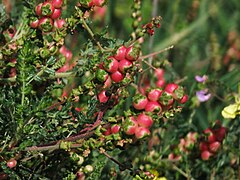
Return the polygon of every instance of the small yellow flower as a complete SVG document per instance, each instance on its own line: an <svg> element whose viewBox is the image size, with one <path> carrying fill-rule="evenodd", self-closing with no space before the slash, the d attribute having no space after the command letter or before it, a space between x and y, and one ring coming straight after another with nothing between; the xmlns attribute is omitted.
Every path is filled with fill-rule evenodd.
<svg viewBox="0 0 240 180"><path fill-rule="evenodd" d="M227 119L232 119L236 118L237 115L240 114L240 104L238 103L234 103L236 104L232 104L226 107L222 110L222 116Z"/></svg>

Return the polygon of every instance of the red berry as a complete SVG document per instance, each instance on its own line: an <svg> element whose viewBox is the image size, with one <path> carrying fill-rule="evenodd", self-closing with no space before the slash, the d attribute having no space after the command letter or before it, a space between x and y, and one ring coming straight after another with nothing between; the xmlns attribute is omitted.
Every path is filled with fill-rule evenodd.
<svg viewBox="0 0 240 180"><path fill-rule="evenodd" d="M206 142L200 142L200 143L199 147L201 152L206 151L208 151L209 150L208 145L208 143Z"/></svg>
<svg viewBox="0 0 240 180"><path fill-rule="evenodd" d="M157 87L162 88L163 88L165 84L165 80L163 79L159 79L158 81L157 79L156 85Z"/></svg>
<svg viewBox="0 0 240 180"><path fill-rule="evenodd" d="M111 74L111 79L115 82L117 83L123 80L124 79L124 75L120 72L119 71L115 71L115 72Z"/></svg>
<svg viewBox="0 0 240 180"><path fill-rule="evenodd" d="M61 15L61 9L54 9L54 10L51 16L49 16L53 19L56 19L60 17Z"/></svg>
<svg viewBox="0 0 240 180"><path fill-rule="evenodd" d="M114 54L114 58L120 61L121 60L125 59L126 47L123 45L121 46L117 49L115 56Z"/></svg>
<svg viewBox="0 0 240 180"><path fill-rule="evenodd" d="M36 19L35 20L30 22L30 26L35 29L36 28L38 27L39 21L40 20Z"/></svg>
<svg viewBox="0 0 240 180"><path fill-rule="evenodd" d="M17 161L13 158L12 158L7 162L7 166L10 168L14 168L17 164Z"/></svg>
<svg viewBox="0 0 240 180"><path fill-rule="evenodd" d="M68 63L72 58L73 55L71 51L70 50L66 50L65 55L63 55L67 58L66 59Z"/></svg>
<svg viewBox="0 0 240 180"><path fill-rule="evenodd" d="M41 9L41 14L44 16L51 16L53 13L55 8L54 7L51 2L48 2L46 1L42 4Z"/></svg>
<svg viewBox="0 0 240 180"><path fill-rule="evenodd" d="M186 103L188 99L188 95L185 95L181 98L182 99L178 101L179 103L184 104Z"/></svg>
<svg viewBox="0 0 240 180"><path fill-rule="evenodd" d="M168 84L167 84L164 90L164 91L169 93L170 94L174 93L174 92L178 87L178 85L174 83L170 83Z"/></svg>
<svg viewBox="0 0 240 180"><path fill-rule="evenodd" d="M174 153L170 153L168 156L169 161L170 160L174 160L175 158L175 154Z"/></svg>
<svg viewBox="0 0 240 180"><path fill-rule="evenodd" d="M111 77L109 75L108 77L104 83L103 88L103 89L107 89L111 87L112 81Z"/></svg>
<svg viewBox="0 0 240 180"><path fill-rule="evenodd" d="M214 142L209 144L209 150L213 153L215 153L220 149L221 143L217 141Z"/></svg>
<svg viewBox="0 0 240 180"><path fill-rule="evenodd" d="M142 113L138 115L137 120L138 124L143 127L150 128L152 126L153 122L152 118L149 116L143 113Z"/></svg>
<svg viewBox="0 0 240 180"><path fill-rule="evenodd" d="M216 137L213 132L210 128L208 128L204 130L204 134L205 134L209 143L215 142L216 141Z"/></svg>
<svg viewBox="0 0 240 180"><path fill-rule="evenodd" d="M103 62L103 66L106 71L110 73L113 73L117 71L118 69L119 64L117 60L113 57L111 57L113 56L109 57Z"/></svg>
<svg viewBox="0 0 240 180"><path fill-rule="evenodd" d="M65 24L66 23L64 19L56 19L54 22L54 26L57 28L62 28Z"/></svg>
<svg viewBox="0 0 240 180"><path fill-rule="evenodd" d="M111 134L112 134L111 129L111 127L109 127L102 133L106 136L107 136Z"/></svg>
<svg viewBox="0 0 240 180"><path fill-rule="evenodd" d="M123 128L124 132L128 135L133 135L135 132L138 126L138 124L134 117L132 116L127 118L126 118L123 124Z"/></svg>
<svg viewBox="0 0 240 180"><path fill-rule="evenodd" d="M202 160L206 161L204 160L209 160L209 158L213 155L208 151L203 151L201 154L201 155Z"/></svg>
<svg viewBox="0 0 240 180"><path fill-rule="evenodd" d="M173 95L167 92L163 91L159 99L160 104L167 107L168 106L169 106L173 105L174 101L173 97L171 96Z"/></svg>
<svg viewBox="0 0 240 180"><path fill-rule="evenodd" d="M128 60L124 59L123 59L119 61L119 67L118 68L120 72L125 73L128 69L132 67L132 62Z"/></svg>
<svg viewBox="0 0 240 180"><path fill-rule="evenodd" d="M52 0L52 5L56 8L61 8L62 4L63 4L63 0Z"/></svg>
<svg viewBox="0 0 240 180"><path fill-rule="evenodd" d="M220 128L214 131L214 135L215 134L217 140L221 142L224 138L226 134L227 129L225 127L221 126Z"/></svg>
<svg viewBox="0 0 240 180"><path fill-rule="evenodd" d="M163 79L164 79L164 69L160 68L156 69L155 68L154 74L155 72L155 76L156 76L158 80Z"/></svg>
<svg viewBox="0 0 240 180"><path fill-rule="evenodd" d="M154 101L149 101L145 107L145 111L148 112L162 112L162 108L160 104L158 102Z"/></svg>
<svg viewBox="0 0 240 180"><path fill-rule="evenodd" d="M111 133L114 134L118 133L119 132L121 127L118 125L116 124L112 126L111 129Z"/></svg>
<svg viewBox="0 0 240 180"><path fill-rule="evenodd" d="M140 54L140 49L134 46L131 46L126 49L126 54L125 55L126 59L130 60L131 61L137 60Z"/></svg>
<svg viewBox="0 0 240 180"><path fill-rule="evenodd" d="M187 139L195 142L196 141L198 137L198 133L196 132L189 132L186 136Z"/></svg>
<svg viewBox="0 0 240 180"><path fill-rule="evenodd" d="M42 3L38 4L35 8L35 11L38 16L41 16L42 15L41 10L42 4L44 3Z"/></svg>
<svg viewBox="0 0 240 180"><path fill-rule="evenodd" d="M159 97L160 98L162 91L162 90L158 88L153 88L155 89L149 89L147 93L147 96L150 101L158 101Z"/></svg>
<svg viewBox="0 0 240 180"><path fill-rule="evenodd" d="M141 139L145 137L150 135L151 134L148 128L142 127L138 127L137 129L136 127L135 136L137 139Z"/></svg>
<svg viewBox="0 0 240 180"><path fill-rule="evenodd" d="M147 97L141 94L136 94L133 98L133 107L138 110L143 110L146 106L148 102L148 101Z"/></svg>
<svg viewBox="0 0 240 180"><path fill-rule="evenodd" d="M92 0L92 1L95 6L102 7L104 5L105 1L106 0Z"/></svg>
<svg viewBox="0 0 240 180"><path fill-rule="evenodd" d="M106 103L108 101L109 97L109 95L108 97L105 90L101 91L98 95L98 96L100 103Z"/></svg>
<svg viewBox="0 0 240 180"><path fill-rule="evenodd" d="M46 17L42 17L39 21L38 28L39 26L39 30L40 29L44 32L48 32L52 30L53 26L53 20L50 18Z"/></svg>

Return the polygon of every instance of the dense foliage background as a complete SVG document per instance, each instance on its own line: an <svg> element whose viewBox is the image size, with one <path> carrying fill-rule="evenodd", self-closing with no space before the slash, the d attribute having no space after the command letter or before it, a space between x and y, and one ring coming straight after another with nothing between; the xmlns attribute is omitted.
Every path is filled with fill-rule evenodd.
<svg viewBox="0 0 240 180"><path fill-rule="evenodd" d="M104 144L103 148L108 153L102 152L96 145L103 136L97 135L83 142L78 139L77 143L69 144L64 142L58 147L51 143L70 138L84 129L86 124L94 124L96 115L100 110L110 109L103 118L105 122L112 124L121 124L119 120L132 110L132 98L136 91L132 86L128 87L121 91L120 105L113 108L108 105L99 107L99 102L90 95L99 87L86 79L95 76L96 65L99 61L99 57L108 57L112 52L99 52L87 32L74 21L75 6L82 1L74 0L65 2L61 17L69 19L69 30L60 33L64 38L64 44L72 53L72 59L78 62L74 71L78 76L74 79L71 73L62 78L54 76L55 70L54 66L60 66L56 58L62 56L39 56L37 47L41 48L48 45L41 43L45 37L38 31L26 26L35 15L35 7L40 1L30 1L4 0L0 7L1 38L0 47L0 87L1 91L0 104L0 179L6 177L13 179L129 179L222 179L237 179L240 175L240 151L239 147L240 137L240 124L239 120L240 104L240 8L239 0L183 0L151 0L142 0L140 12L142 16L138 27L148 23L152 17L161 16L161 27L154 29L154 35L145 35L141 46L141 57L162 50L162 52L150 57L141 64L146 78L152 83L154 76L151 66L164 69L164 80L169 83L174 82L183 87L188 99L179 113L175 112L170 116L161 121L156 117L158 125L154 124L150 136L130 144L129 137L109 136L109 144ZM109 0L103 12L92 11L86 21L101 43L109 48L115 48L124 42L127 44L132 36L134 19L132 16L133 4L141 1ZM222 127L226 128L223 138L217 139L220 144L210 158L204 159L199 149L201 142L205 142L208 137L203 131L210 127L214 133ZM7 23L10 29L16 28L19 35L27 36L19 41L21 47L16 51L11 47L5 48L6 33L4 27ZM82 107L87 107L87 111L83 113L74 111L72 107L76 107L71 96L65 102L61 97L63 88L68 92L74 89L73 96L78 96L84 100ZM6 59L17 58L17 85L5 74L13 64L6 64ZM186 138L189 132L197 132L197 141L189 148L179 148L182 139ZM202 102L196 93L206 89L210 97ZM25 58L28 64L34 64L35 68L47 67L39 74L22 62ZM26 76L30 76L30 89L22 89ZM17 159L16 167L11 168L6 164L12 159ZM208 77L202 82L196 80L196 75ZM180 160L169 157L171 153L182 156ZM139 74L134 74L134 84L141 78ZM124 147L119 147L119 142L124 139ZM57 84L54 80L61 78L62 84ZM27 100L23 100L23 91L26 92ZM223 114L223 108L233 105L228 109ZM72 117L76 119L77 124L71 122ZM91 75L82 75L90 70ZM61 107L55 108L56 103L60 103ZM10 17L11 23L5 22ZM111 92L118 92L112 87ZM40 149L46 146L50 149ZM35 151L34 147L40 148Z"/></svg>

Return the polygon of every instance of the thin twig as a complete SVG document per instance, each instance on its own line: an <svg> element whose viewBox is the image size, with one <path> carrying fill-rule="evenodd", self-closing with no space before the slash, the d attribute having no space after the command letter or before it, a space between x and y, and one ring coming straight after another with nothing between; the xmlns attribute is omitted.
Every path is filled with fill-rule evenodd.
<svg viewBox="0 0 240 180"><path fill-rule="evenodd" d="M173 169L177 171L181 174L188 179L189 179L189 177L187 173L186 173L175 165L176 164L172 164Z"/></svg>
<svg viewBox="0 0 240 180"><path fill-rule="evenodd" d="M171 49L175 46L172 45L168 47L156 52L154 52L150 54L143 56L139 57L139 60L142 60L147 58L152 57L156 55L157 55L169 50L170 49Z"/></svg>
<svg viewBox="0 0 240 180"><path fill-rule="evenodd" d="M95 36L93 32L87 24L83 16L82 15L81 11L80 13L78 13L80 18L81 18L83 25L83 26L87 31L91 37L95 42L101 51L102 52L104 52L104 48L101 46L100 42L96 40L94 36Z"/></svg>

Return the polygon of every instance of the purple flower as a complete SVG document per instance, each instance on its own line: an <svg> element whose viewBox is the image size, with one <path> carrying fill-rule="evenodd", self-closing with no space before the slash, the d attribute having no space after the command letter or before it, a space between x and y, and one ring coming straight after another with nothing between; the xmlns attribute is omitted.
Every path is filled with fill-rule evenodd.
<svg viewBox="0 0 240 180"><path fill-rule="evenodd" d="M211 95L212 94L208 93L208 89L204 89L204 90L197 91L196 94L197 97L200 102L204 102L209 100L211 96Z"/></svg>
<svg viewBox="0 0 240 180"><path fill-rule="evenodd" d="M209 78L205 75L201 76L197 75L196 74L195 79L196 81L202 83L204 82Z"/></svg>

